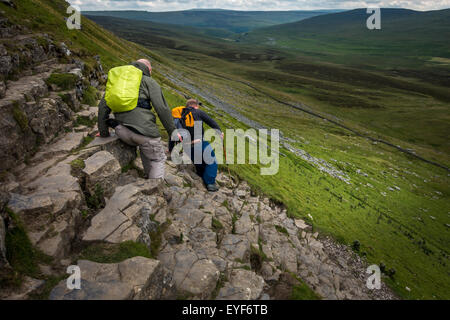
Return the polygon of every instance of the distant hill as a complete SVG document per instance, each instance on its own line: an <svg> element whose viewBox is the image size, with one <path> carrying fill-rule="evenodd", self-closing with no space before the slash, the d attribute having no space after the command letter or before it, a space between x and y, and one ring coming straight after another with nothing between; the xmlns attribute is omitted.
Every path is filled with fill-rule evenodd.
<svg viewBox="0 0 450 320"><path fill-rule="evenodd" d="M127 19L148 21L169 24L188 26L202 28L204 32L214 36L225 37L238 33L243 33L258 28L293 22L336 11L325 10L309 11L240 11L216 9L196 9L194 10L167 12L129 11L84 11L83 14L89 16L108 16Z"/></svg>
<svg viewBox="0 0 450 320"><path fill-rule="evenodd" d="M381 30L367 30L366 21L369 16L364 8L349 11L318 16L297 22L263 28L248 33L240 38L241 41L252 43L266 43L274 46L301 50L312 55L318 54L323 55L341 55L348 60L348 54L371 56L399 55L405 58L409 56L424 56L450 58L450 9L422 12L404 9L381 9Z"/></svg>

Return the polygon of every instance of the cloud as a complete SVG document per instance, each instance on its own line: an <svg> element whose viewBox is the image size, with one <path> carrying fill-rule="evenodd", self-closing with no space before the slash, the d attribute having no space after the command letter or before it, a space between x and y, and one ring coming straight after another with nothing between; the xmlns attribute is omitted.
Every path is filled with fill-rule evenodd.
<svg viewBox="0 0 450 320"><path fill-rule="evenodd" d="M419 10L432 10L450 8L450 0L369 0L365 1L355 0L272 0L274 1L265 0L163 0L68 0L71 4L79 6L83 10L137 10L160 11L169 11L184 10L196 8L216 8L240 10L305 10L328 9L346 9L376 7L382 7L405 8Z"/></svg>

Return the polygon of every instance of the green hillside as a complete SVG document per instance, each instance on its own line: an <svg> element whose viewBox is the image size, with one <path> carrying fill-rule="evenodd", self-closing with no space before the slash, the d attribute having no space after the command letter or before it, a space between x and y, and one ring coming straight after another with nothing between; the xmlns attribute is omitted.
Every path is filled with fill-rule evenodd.
<svg viewBox="0 0 450 320"><path fill-rule="evenodd" d="M99 27L91 21L83 17L81 22L82 30L69 30L66 26L65 18L69 17L66 11L70 4L65 1L60 0L56 1L36 0L24 0L17 4L17 10L1 3L1 8L12 22L26 26L30 31L37 32L42 32L50 34L55 40L65 42L74 53L87 61L93 61L93 56L100 55L103 63L107 69L115 65L128 62L139 56L141 51L149 52L142 47L124 40L120 39L109 32ZM30 17L36 17L31 20Z"/></svg>
<svg viewBox="0 0 450 320"><path fill-rule="evenodd" d="M373 143L335 124L310 115L279 102L285 102L305 108L369 136L380 138L409 149L426 158L446 165L450 165L448 135L449 112L448 91L441 82L446 73L446 69L427 67L423 70L411 67L409 76L399 77L379 67L370 68L345 65L328 61L325 54L322 61L292 49L254 44L235 43L197 36L195 32L175 30L166 25L102 17L91 18L121 36L147 46L164 59L159 61L158 68L174 82L177 91L186 92L186 88L205 101L210 111L224 128L248 128L247 122L236 120L239 114L267 128L279 128L285 137L292 139L291 146L298 148L344 172L352 180L349 184L322 172L309 161L282 148L285 157L280 157L280 171L276 176L260 176L258 165L229 166L231 171L250 182L252 186L286 205L290 215L306 219L324 234L328 234L350 246L356 239L363 245L359 253L373 263L382 263L395 270L395 276L386 280L402 298L429 299L448 298L450 284L447 280L448 266L448 246L449 178L446 170L425 163L385 145ZM169 87L166 92L175 105L183 101L171 95ZM227 104L234 106L231 117Z"/></svg>
<svg viewBox="0 0 450 320"><path fill-rule="evenodd" d="M89 16L108 16L135 20L139 20L201 28L201 32L211 35L221 37L229 37L237 33L247 32L256 28L271 26L273 25L298 21L318 15L329 13L331 11L273 11L269 12L265 11L243 11L221 10L205 10L200 9L194 10L168 12L127 11L86 11L82 13Z"/></svg>
<svg viewBox="0 0 450 320"><path fill-rule="evenodd" d="M306 55L316 58L350 65L373 66L377 68L383 67L408 66L416 68L428 63L432 64L439 61L432 58L450 58L450 49L448 45L448 39L450 39L450 9L422 12L403 9L381 9L381 30L367 30L366 21L369 16L364 8L350 11L320 16L298 22L259 29L242 36L240 40L253 43L265 42L278 47L295 49Z"/></svg>

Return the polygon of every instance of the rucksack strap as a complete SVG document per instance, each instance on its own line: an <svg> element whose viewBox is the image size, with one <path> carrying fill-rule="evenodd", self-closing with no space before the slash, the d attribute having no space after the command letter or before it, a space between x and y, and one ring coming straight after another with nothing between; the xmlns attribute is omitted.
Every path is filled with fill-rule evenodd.
<svg viewBox="0 0 450 320"><path fill-rule="evenodd" d="M137 108L141 108L149 110L153 109L152 108L152 107L150 103L147 99L139 99L137 104Z"/></svg>
<svg viewBox="0 0 450 320"><path fill-rule="evenodd" d="M194 127L195 120L194 118L194 114L193 114L195 109L185 107L187 108L183 109L181 116L181 121L182 125L185 129Z"/></svg>

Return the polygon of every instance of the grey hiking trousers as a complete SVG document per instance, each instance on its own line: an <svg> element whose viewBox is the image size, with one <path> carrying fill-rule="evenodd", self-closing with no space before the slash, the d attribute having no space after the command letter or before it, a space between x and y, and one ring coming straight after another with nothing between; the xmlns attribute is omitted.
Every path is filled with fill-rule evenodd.
<svg viewBox="0 0 450 320"><path fill-rule="evenodd" d="M140 150L140 154L145 173L149 179L155 179L164 178L165 170L165 162L167 158L165 154L164 148L161 142L161 138L152 138L141 135L134 132L122 125L120 125L115 128L116 135L125 143L133 146L138 146Z"/></svg>

